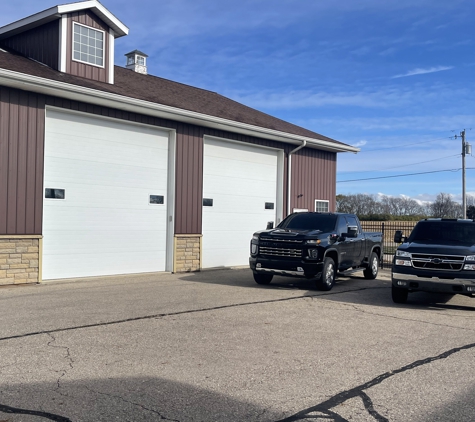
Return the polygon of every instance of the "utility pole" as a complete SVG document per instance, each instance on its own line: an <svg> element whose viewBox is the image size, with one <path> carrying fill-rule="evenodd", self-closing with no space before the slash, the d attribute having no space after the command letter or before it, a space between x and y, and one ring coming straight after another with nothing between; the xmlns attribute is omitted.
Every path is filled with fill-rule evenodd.
<svg viewBox="0 0 475 422"><path fill-rule="evenodd" d="M462 144L462 202L463 214L463 218L466 219L466 175L465 158L467 150L467 145L465 141L465 129L461 132Z"/></svg>

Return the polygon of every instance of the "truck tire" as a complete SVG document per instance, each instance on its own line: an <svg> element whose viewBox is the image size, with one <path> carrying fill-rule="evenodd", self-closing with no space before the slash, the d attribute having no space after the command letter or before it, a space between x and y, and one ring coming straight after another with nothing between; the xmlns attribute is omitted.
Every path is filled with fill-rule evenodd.
<svg viewBox="0 0 475 422"><path fill-rule="evenodd" d="M392 285L392 299L394 303L402 304L406 303L408 296L408 290L403 288L399 288Z"/></svg>
<svg viewBox="0 0 475 422"><path fill-rule="evenodd" d="M327 257L324 259L324 263L322 272L321 277L316 280L316 289L324 291L328 291L332 289L335 283L336 271L334 262L332 258Z"/></svg>
<svg viewBox="0 0 475 422"><path fill-rule="evenodd" d="M365 279L375 279L377 276L379 268L379 259L378 255L374 252L372 252L370 258L368 262L368 267L363 270L365 271L363 271Z"/></svg>
<svg viewBox="0 0 475 422"><path fill-rule="evenodd" d="M255 282L261 285L265 285L269 284L272 280L274 275L270 274L253 272L253 275Z"/></svg>

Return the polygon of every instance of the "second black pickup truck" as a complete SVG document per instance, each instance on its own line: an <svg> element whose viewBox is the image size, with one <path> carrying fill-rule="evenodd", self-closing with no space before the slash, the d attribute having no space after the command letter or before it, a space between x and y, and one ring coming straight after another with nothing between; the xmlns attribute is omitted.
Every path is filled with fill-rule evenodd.
<svg viewBox="0 0 475 422"><path fill-rule="evenodd" d="M299 276L316 280L316 287L321 290L331 290L334 284L337 272L351 272L362 269L366 279L374 279L377 275L382 252L382 232L363 232L358 218L353 214L304 212L290 214L274 229L259 231L254 234L250 246L250 267L253 272L254 280L259 284L270 284L274 275L285 276Z"/></svg>
<svg viewBox="0 0 475 422"><path fill-rule="evenodd" d="M392 298L395 303L406 303L409 293L419 291L449 294L459 294L475 298L475 221L458 219L426 219L418 222L408 238L400 231L396 231L394 241L401 244L394 255L392 271Z"/></svg>

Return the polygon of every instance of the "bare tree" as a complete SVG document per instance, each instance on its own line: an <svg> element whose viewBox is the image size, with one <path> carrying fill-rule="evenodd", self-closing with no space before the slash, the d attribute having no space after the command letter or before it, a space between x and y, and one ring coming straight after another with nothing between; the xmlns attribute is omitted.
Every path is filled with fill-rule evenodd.
<svg viewBox="0 0 475 422"><path fill-rule="evenodd" d="M376 200L374 195L362 194L352 194L348 195L337 195L336 199L337 205L337 211L347 213L353 213L359 216L379 213L381 209L379 202Z"/></svg>
<svg viewBox="0 0 475 422"><path fill-rule="evenodd" d="M462 206L458 203L452 200L452 196L447 193L439 193L436 198L436 200L432 203L430 207L432 216L440 218L458 218L462 217Z"/></svg>

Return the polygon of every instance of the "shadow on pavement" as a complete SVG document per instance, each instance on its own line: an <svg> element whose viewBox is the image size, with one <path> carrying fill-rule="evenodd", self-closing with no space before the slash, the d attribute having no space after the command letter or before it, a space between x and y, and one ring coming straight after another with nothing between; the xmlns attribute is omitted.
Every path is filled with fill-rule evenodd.
<svg viewBox="0 0 475 422"><path fill-rule="evenodd" d="M29 420L66 422L69 421L110 421L114 420L129 421L179 421L190 420L213 421L271 421L281 419L283 414L275 413L251 403L239 401L224 394L165 379L140 377L141 378L128 378L97 380L88 379L75 382L62 381L59 389L56 383L9 385L0 384L1 397L0 402L0 421Z"/></svg>
<svg viewBox="0 0 475 422"><path fill-rule="evenodd" d="M381 272L376 280L367 280L361 275L339 276L335 285L331 291L321 291L316 289L315 280L311 279L284 277L275 276L269 285L259 285L254 282L251 271L247 268L245 269L218 269L186 274L179 278L191 282L232 286L261 290L286 290L302 292L302 295L311 297L320 296L328 300L356 304L389 307L409 307L413 309L430 310L435 310L439 309L475 311L475 299L459 295L452 295L437 293L415 292L410 294L406 305L396 304L392 301L390 272L386 270Z"/></svg>

